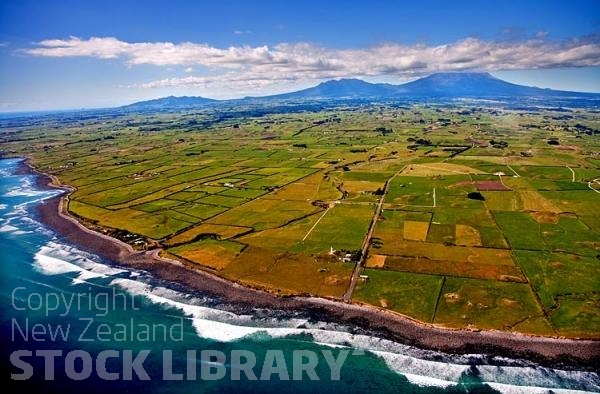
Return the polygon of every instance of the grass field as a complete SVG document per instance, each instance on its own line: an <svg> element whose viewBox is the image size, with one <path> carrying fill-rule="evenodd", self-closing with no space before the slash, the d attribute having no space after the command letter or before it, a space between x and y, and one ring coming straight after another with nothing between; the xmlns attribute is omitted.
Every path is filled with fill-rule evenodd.
<svg viewBox="0 0 600 394"><path fill-rule="evenodd" d="M535 299L534 294L528 284L521 284L496 281L487 281L478 279L448 278L444 283L437 312L435 316L435 323L451 326L489 328L510 330L524 319L536 319L544 315Z"/></svg>
<svg viewBox="0 0 600 394"><path fill-rule="evenodd" d="M436 302L443 280L441 276L420 275L420 274L369 269L368 269L363 272L368 276L368 280L362 282L358 285L355 297L359 301L368 303L409 315L423 321L430 321L434 315Z"/></svg>
<svg viewBox="0 0 600 394"><path fill-rule="evenodd" d="M310 253L316 253L328 251L332 246L334 249L359 250L361 246L374 212L374 207L367 205L348 205L338 204L328 212L310 233L297 249Z"/></svg>
<svg viewBox="0 0 600 394"><path fill-rule="evenodd" d="M25 156L39 170L56 176L63 183L74 187L67 209L94 229L103 229L140 249L162 247L168 255L240 283L281 294L306 294L339 298L349 290L351 275L356 263L366 266L352 299L443 326L503 329L537 334L597 337L600 330L600 269L600 192L594 180L600 177L600 142L596 136L600 123L596 113L583 109L568 109L569 118L563 118L566 112L544 107L528 111L482 106L363 104L349 102L326 109L230 108L217 113L209 107L190 111L101 114L76 120L61 114L15 120L0 120L3 156ZM549 137L569 144L550 147ZM451 119L446 126L439 119Z"/></svg>
<svg viewBox="0 0 600 394"><path fill-rule="evenodd" d="M234 260L240 253L243 249L244 245L235 242L207 239L190 243L180 246L168 249L168 252L172 254L206 267L217 270L222 270Z"/></svg>

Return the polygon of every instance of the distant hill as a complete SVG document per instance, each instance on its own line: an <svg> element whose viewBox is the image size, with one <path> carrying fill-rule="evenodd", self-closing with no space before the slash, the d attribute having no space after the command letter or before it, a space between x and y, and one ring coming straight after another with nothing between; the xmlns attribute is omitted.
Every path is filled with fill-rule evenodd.
<svg viewBox="0 0 600 394"><path fill-rule="evenodd" d="M217 103L241 103L252 100L266 101L275 100L345 99L352 98L382 99L423 98L433 99L438 98L484 98L488 99L499 98L522 98L526 97L539 98L589 98L600 99L600 94L562 91L519 85L507 82L497 78L488 73L465 72L457 73L438 73L407 83L399 85L366 82L358 79L344 79L327 81L313 87L289 93L259 97L248 97L244 99L218 101L201 97L177 97L171 96L163 98L135 103L121 108L140 110L148 109L153 110L172 108L183 108L194 107Z"/></svg>
<svg viewBox="0 0 600 394"><path fill-rule="evenodd" d="M217 100L201 97L191 96L183 96L179 97L171 96L161 98L137 102L132 104L120 107L124 109L143 110L155 110L173 108L180 108L195 107L215 103Z"/></svg>
<svg viewBox="0 0 600 394"><path fill-rule="evenodd" d="M525 96L534 97L559 97L577 95L579 96L588 94L582 93L560 91L520 85L507 82L497 78L488 73L438 73L401 85L396 86L396 95L423 96L433 97L440 96L465 97L521 97Z"/></svg>
<svg viewBox="0 0 600 394"><path fill-rule="evenodd" d="M338 80L332 80L321 83L317 86L294 92L264 97L262 98L277 99L289 99L312 98L332 98L336 99L343 98L359 98L366 97L370 98L383 97L392 97L396 92L398 86L387 84L379 84L370 83L357 79L342 79Z"/></svg>

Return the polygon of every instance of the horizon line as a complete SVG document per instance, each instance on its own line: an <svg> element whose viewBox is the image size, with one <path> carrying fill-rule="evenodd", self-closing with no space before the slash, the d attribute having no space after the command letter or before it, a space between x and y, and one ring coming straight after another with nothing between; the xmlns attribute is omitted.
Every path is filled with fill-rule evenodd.
<svg viewBox="0 0 600 394"><path fill-rule="evenodd" d="M242 96L238 97L221 99L213 98L202 95L183 95L179 96L171 94L145 99L135 101L125 104L103 107L60 108L56 108L9 111L0 110L1 115L47 114L49 115L54 113L65 112L90 111L106 110L117 109L144 102L169 98L200 98L222 103L231 101L257 99L261 99L298 92L304 90L313 88L325 83L336 81L360 81L368 84L375 85L401 86L416 81L427 78L434 75L449 74L484 74L504 82L518 86L528 87L559 92L563 92L587 94L596 94L600 95L600 92L594 91L578 91L555 89L532 85L523 85L507 81L495 76L489 71L442 71L433 73L397 84L385 82L370 82L358 77L340 77L321 80L314 85L302 89L258 96ZM311 99L316 100L317 98Z"/></svg>

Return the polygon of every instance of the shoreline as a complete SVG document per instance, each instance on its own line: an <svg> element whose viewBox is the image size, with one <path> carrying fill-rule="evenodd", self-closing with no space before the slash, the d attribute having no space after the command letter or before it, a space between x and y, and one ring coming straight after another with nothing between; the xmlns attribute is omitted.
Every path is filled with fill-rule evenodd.
<svg viewBox="0 0 600 394"><path fill-rule="evenodd" d="M126 243L89 229L72 217L62 212L62 206L69 193L69 188L55 184L56 178L37 171L24 159L20 163L17 173L36 175L36 186L42 189L61 189L67 193L43 201L35 208L40 221L52 229L64 239L86 251L96 254L119 265L144 270L163 280L174 282L194 291L208 293L225 301L248 309L259 308L304 312L321 320L353 325L374 335L410 346L452 354L480 354L532 361L544 366L566 369L580 368L595 371L600 362L600 339L573 339L538 336L494 330L472 330L444 328L425 323L368 305L350 304L323 298L298 296L278 297L268 292L247 287L202 270L189 267L179 262L158 256L158 250L136 251Z"/></svg>

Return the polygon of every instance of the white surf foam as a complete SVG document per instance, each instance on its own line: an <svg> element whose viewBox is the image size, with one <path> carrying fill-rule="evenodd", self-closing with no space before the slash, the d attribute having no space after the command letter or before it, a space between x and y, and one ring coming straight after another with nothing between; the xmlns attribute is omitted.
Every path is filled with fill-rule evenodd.
<svg viewBox="0 0 600 394"><path fill-rule="evenodd" d="M393 342L364 335L357 335L345 332L326 330L327 324L322 322L313 325L302 319L292 319L284 321L259 321L263 326L255 326L259 322L253 321L252 316L237 315L233 313L182 302L174 299L182 296L179 292L159 287L154 287L142 282L124 278L116 278L111 281L111 285L117 286L133 294L144 296L152 302L181 310L185 315L189 316L196 332L200 337L221 342L229 342L244 339L267 339L287 337L293 335L310 334L315 342L335 347L349 347L367 350L383 358L386 363L391 369L404 375L416 384L443 387L455 384L461 375L468 367L463 365L452 365L424 360L420 360L403 354L396 354L376 349L382 349ZM309 328L297 328L301 326L306 326ZM440 378L432 378L428 376L437 376ZM409 347L399 345L404 349ZM280 326L269 326L272 324Z"/></svg>
<svg viewBox="0 0 600 394"><path fill-rule="evenodd" d="M271 320L271 327L262 326L270 323L264 321L256 322L251 315L237 315L233 313L190 303L182 302L178 300L185 297L181 293L161 287L154 287L139 281L123 278L117 278L112 280L110 284L117 286L133 294L143 296L155 303L178 309L191 318L192 325L200 337L222 342L232 342L256 334L263 333L273 337L279 337L302 333L297 327L307 322L302 319L292 319L284 322ZM276 327L277 324L291 325L291 327ZM193 302L195 299L187 299Z"/></svg>
<svg viewBox="0 0 600 394"><path fill-rule="evenodd" d="M78 272L78 276L73 279L73 284L79 284L84 283L91 279L98 278L104 278L126 272L126 270L109 266L93 260L94 256L72 247L51 241L41 247L34 257L35 266L38 271L48 275L55 275Z"/></svg>
<svg viewBox="0 0 600 394"><path fill-rule="evenodd" d="M0 233L9 233L13 235L22 235L27 234L32 232L30 231L24 230L12 224L18 225L23 223L17 223L20 222L19 217L10 217L6 219L0 219Z"/></svg>
<svg viewBox="0 0 600 394"><path fill-rule="evenodd" d="M443 380L442 379L434 378L429 376L417 375L410 373L403 373L403 377L404 375L410 383L423 387L434 387L445 388L450 387L456 385L456 382Z"/></svg>
<svg viewBox="0 0 600 394"><path fill-rule="evenodd" d="M222 342L229 342L243 339L266 340L294 335L310 334L312 343L317 343L332 347L348 347L365 350L381 358L390 369L404 375L411 383L423 386L448 387L458 383L462 375L468 372L470 368L469 361L483 359L482 355L451 356L455 362L441 362L420 358L419 355L438 353L425 351L384 339L370 336L332 330L332 325L324 322L310 323L303 319L257 319L247 315L241 315L196 304L197 300L176 291L160 287L155 287L143 282L126 278L115 278L110 283L133 294L144 296L152 302L181 310L185 315L190 317L194 329L200 337ZM560 384L572 382L575 388L577 382L590 382L587 386L595 390L600 389L597 375L592 373L564 371L535 367L508 367L477 365L481 380L495 384L501 392L518 393L531 387L539 392L558 391L556 387Z"/></svg>
<svg viewBox="0 0 600 394"><path fill-rule="evenodd" d="M351 346L334 344L324 342L323 342L316 341L312 342L318 345L336 349L347 349Z"/></svg>
<svg viewBox="0 0 600 394"><path fill-rule="evenodd" d="M0 232L6 232L6 233L18 231L19 230L18 228L11 225L6 224L0 227Z"/></svg>
<svg viewBox="0 0 600 394"><path fill-rule="evenodd" d="M30 177L24 177L20 185L12 187L6 192L4 193L3 197L35 197L47 194L47 191L40 190L35 188L32 181Z"/></svg>
<svg viewBox="0 0 600 394"><path fill-rule="evenodd" d="M468 360L472 355L452 356L453 362L439 362L426 359L425 355L433 353L368 335L357 335L337 330L338 326L322 322L309 322L303 319L255 318L249 315L242 315L203 306L199 300L184 294L162 287L155 287L140 281L116 277L110 284L120 287L133 294L144 295L152 302L181 310L189 318L199 336L217 341L228 342L244 339L265 340L293 335L309 334L314 342L331 347L348 347L369 351L382 359L390 369L402 374L412 383L424 386L448 387L457 383L462 374L469 370ZM589 391L600 391L600 379L597 374L589 372L564 371L535 367L503 367L477 365L481 379L497 390L508 393L535 392L549 392L574 393L580 391L555 388L560 384L575 382L570 387L580 387L576 383L581 383ZM48 275L78 273L72 283L81 283L101 277L110 277L127 271L99 263L93 256L74 248L52 241L41 248L35 255L35 268ZM11 189L4 195L32 197L32 201L12 206L2 207L14 210L3 217L17 215L22 222L37 226L36 231L44 231L42 226L27 216L27 204L58 194L58 191L42 192L33 190L34 186L30 180L17 187ZM0 231L22 231L13 225L9 219L0 227ZM139 273L129 272L130 278L139 278Z"/></svg>
<svg viewBox="0 0 600 394"><path fill-rule="evenodd" d="M515 387L533 388L538 387L541 389L554 387L557 381L583 385L598 390L600 389L598 375L591 372L577 371L568 371L557 369L552 369L539 366L533 367L526 367L506 366L498 367L486 365L482 365L477 367L480 373L480 378L486 382L508 385Z"/></svg>
<svg viewBox="0 0 600 394"><path fill-rule="evenodd" d="M37 270L47 275L56 275L68 273L81 271L81 268L73 264L61 259L49 256L43 254L38 252L34 257Z"/></svg>
<svg viewBox="0 0 600 394"><path fill-rule="evenodd" d="M509 394L547 394L551 393L564 394L574 394L589 393L589 391L581 390L576 390L557 388L536 387L530 386L517 386L513 385L494 382L486 382L490 387L502 393Z"/></svg>
<svg viewBox="0 0 600 394"><path fill-rule="evenodd" d="M41 190L37 188L33 181L32 175L27 177L23 177L21 183L8 189L2 196L6 198L19 197L26 197L28 198L26 202L22 204L20 204L21 206L26 205L33 203L39 202L46 199L60 194L63 191L57 190Z"/></svg>
<svg viewBox="0 0 600 394"><path fill-rule="evenodd" d="M86 270L91 272L108 276L116 275L121 273L128 272L124 269L118 268L107 265L95 260L99 260L98 256L83 251L77 248L59 243L54 241L50 241L40 250L46 250L48 254L58 256L61 258L66 259Z"/></svg>

